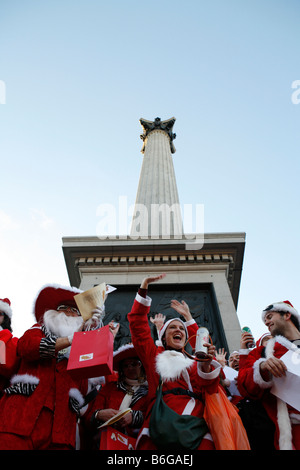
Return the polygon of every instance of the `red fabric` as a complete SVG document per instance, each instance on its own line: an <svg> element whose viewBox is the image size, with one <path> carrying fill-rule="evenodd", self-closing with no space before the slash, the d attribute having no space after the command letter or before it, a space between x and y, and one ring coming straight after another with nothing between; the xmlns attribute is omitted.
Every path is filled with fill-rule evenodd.
<svg viewBox="0 0 300 470"><path fill-rule="evenodd" d="M51 433L49 436L49 428L50 430L52 425L53 419L53 412L46 408L42 409L40 416L34 428L32 433L30 437L19 436L14 434L6 433L0 433L0 450L71 450L71 446L65 445L53 444L51 441Z"/></svg>
<svg viewBox="0 0 300 470"><path fill-rule="evenodd" d="M193 350L195 349L196 343L196 335L198 330L198 326L196 322L189 325L187 327L189 338L189 343Z"/></svg>

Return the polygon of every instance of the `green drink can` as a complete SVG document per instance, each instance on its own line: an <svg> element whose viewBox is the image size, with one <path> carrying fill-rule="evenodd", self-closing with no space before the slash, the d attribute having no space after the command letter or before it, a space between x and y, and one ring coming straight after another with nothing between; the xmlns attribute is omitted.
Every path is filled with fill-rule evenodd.
<svg viewBox="0 0 300 470"><path fill-rule="evenodd" d="M255 342L253 341L246 343L246 346L248 349L256 347L255 346ZM249 333L253 336L251 329L248 327L246 326L242 328L242 331Z"/></svg>

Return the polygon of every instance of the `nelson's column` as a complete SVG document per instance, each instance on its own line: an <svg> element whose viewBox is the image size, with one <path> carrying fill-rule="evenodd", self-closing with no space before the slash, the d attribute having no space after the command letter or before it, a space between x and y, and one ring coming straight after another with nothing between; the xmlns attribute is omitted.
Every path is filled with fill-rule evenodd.
<svg viewBox="0 0 300 470"><path fill-rule="evenodd" d="M192 314L198 325L207 327L217 348L223 347L229 352L239 348L241 330L236 311L239 292L245 244L245 233L212 233L204 234L203 244L195 243L195 240L203 240L203 234L183 234L181 214L172 157L175 151L173 127L175 123L175 117L164 121L157 117L154 121L139 119L143 129L141 137L143 141L143 159L130 235L119 237L113 235L104 239L95 236L63 238L63 251L69 278L71 285L86 290L102 282L114 285L118 289L108 296L105 305L106 315L104 320L105 324L114 319L122 324L115 340L115 348L130 341L130 335L127 316L142 278L149 275L165 272L167 276L159 283L151 284L149 294L152 299L150 317L162 312L167 318L179 316L170 306L171 299L185 300L189 306ZM155 332L152 323L150 324L155 338Z"/></svg>

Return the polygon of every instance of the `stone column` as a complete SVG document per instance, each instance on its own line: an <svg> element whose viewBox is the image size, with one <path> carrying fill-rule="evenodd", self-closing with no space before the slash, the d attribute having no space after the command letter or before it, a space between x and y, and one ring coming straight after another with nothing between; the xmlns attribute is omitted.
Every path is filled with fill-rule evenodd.
<svg viewBox="0 0 300 470"><path fill-rule="evenodd" d="M153 121L139 119L144 131L141 137L144 143L142 150L144 155L138 188L130 236L133 238L151 238L155 239L160 238L164 239L177 238L182 238L183 233L181 212L180 208L173 162L171 154L176 152L173 141L176 136L173 132L175 117L162 122L159 117Z"/></svg>

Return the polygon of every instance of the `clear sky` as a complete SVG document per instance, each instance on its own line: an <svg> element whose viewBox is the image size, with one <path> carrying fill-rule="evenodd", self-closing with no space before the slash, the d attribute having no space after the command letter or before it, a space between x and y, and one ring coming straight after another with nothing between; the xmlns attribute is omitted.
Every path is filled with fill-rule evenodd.
<svg viewBox="0 0 300 470"><path fill-rule="evenodd" d="M12 301L14 334L18 336L34 323L32 304L38 290L46 283L69 284L62 251L62 236L96 236L99 205L107 203L117 206L120 196L126 196L129 204L134 204L142 162L139 118L176 118L174 165L181 204L205 204L205 232L246 232L246 246L238 309L241 326L249 325L257 339L266 330L260 318L262 309L272 302L289 299L300 311L299 254L299 182L300 106L299 27L300 5L298 0L184 0L153 0L149 2L134 0L0 0L0 151L1 173L0 228L0 298L9 297Z"/></svg>

